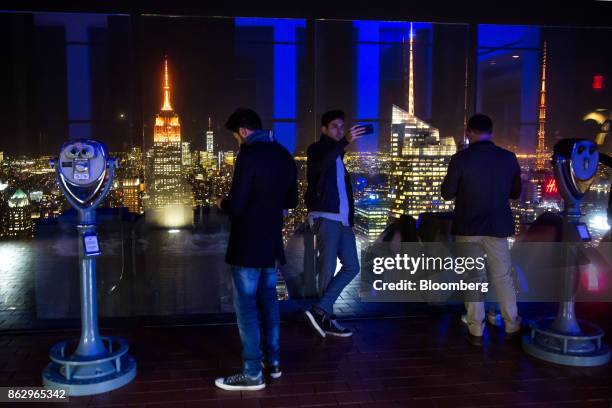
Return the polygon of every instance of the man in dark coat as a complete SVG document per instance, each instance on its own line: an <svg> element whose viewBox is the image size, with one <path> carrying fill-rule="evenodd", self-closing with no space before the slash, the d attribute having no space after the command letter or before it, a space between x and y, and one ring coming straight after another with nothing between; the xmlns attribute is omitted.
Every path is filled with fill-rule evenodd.
<svg viewBox="0 0 612 408"><path fill-rule="evenodd" d="M265 336L265 367L273 379L281 376L279 347L280 319L276 288L277 282L277 265L286 263L282 241L283 211L297 206L297 169L292 155L282 146L274 140L270 131L263 130L259 116L251 109L238 109L228 119L226 126L240 143L240 149L236 160L231 189L229 195L218 203L223 211L229 214L231 225L229 241L225 261L231 265L234 290L234 303L243 349L243 372L224 378L218 378L215 382L218 387L227 390L259 390L265 387L262 366L264 355L262 351L259 318L261 314Z"/></svg>
<svg viewBox="0 0 612 408"><path fill-rule="evenodd" d="M493 124L490 118L478 113L468 120L466 132L471 144L465 149L460 151L451 157L447 173L441 187L442 197L446 200L456 199L451 231L457 243L473 243L467 247L479 246L487 257L487 273L493 284L498 297L507 336L514 337L520 331L520 318L517 313L516 294L511 273L511 261L507 237L514 235L514 222L508 199L518 199L521 193L520 167L514 153L497 146L491 141L493 129ZM484 303L479 301L466 301L468 332L468 339L472 345L482 346L485 312Z"/></svg>

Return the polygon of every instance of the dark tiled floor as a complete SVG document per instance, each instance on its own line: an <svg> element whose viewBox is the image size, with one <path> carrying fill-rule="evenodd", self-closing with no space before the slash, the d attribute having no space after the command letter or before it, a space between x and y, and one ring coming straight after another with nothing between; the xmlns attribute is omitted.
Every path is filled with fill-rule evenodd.
<svg viewBox="0 0 612 408"><path fill-rule="evenodd" d="M282 334L283 378L269 383L265 391L236 393L215 389L213 381L216 376L232 373L240 367L240 345L236 327L228 324L178 327L144 327L115 330L104 329L102 334L118 334L127 338L138 363L138 376L134 382L114 392L90 397L72 398L71 405L113 406L126 405L163 407L255 407L259 408L333 406L370 408L387 407L463 407L467 406L584 407L610 407L612 402L612 365L590 368L562 367L533 359L525 354L518 343L505 343L499 330L489 329L485 350L474 349L464 341L464 326L459 322L460 308L419 305L404 305L404 317L354 319L346 322L356 333L352 339L318 339L303 322L283 322ZM46 332L0 335L0 384L14 386L39 386L49 347L58 340L79 336L76 332ZM612 332L612 307L606 303L579 306L579 316L596 321ZM522 314L528 318L543 313L544 305L523 305Z"/></svg>

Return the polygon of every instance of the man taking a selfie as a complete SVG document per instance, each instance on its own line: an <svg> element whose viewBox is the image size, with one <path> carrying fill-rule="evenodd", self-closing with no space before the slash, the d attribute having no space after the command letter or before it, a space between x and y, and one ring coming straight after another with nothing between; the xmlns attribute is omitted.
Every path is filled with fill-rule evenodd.
<svg viewBox="0 0 612 408"><path fill-rule="evenodd" d="M346 134L344 128L344 113L338 109L324 113L321 122L321 138L307 148L307 187L305 198L308 214L307 221L314 235L318 281L318 302L305 313L308 322L315 332L322 337L329 335L340 337L348 337L352 335L351 330L342 326L337 322L333 313L333 305L343 290L355 277L360 269L357 253L355 237L353 230L354 203L350 176L346 170L343 161L345 150L349 145L362 137L367 132L364 126L353 126ZM338 257L342 265L340 271L334 277Z"/></svg>

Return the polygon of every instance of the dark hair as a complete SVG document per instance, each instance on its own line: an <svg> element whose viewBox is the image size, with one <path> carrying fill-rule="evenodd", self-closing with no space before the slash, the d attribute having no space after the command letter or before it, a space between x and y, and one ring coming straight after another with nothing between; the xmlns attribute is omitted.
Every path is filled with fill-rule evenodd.
<svg viewBox="0 0 612 408"><path fill-rule="evenodd" d="M345 115L343 111L341 110L331 110L324 113L321 120L321 126L327 127L331 121L335 120L336 119L340 119L344 120L345 119Z"/></svg>
<svg viewBox="0 0 612 408"><path fill-rule="evenodd" d="M490 117L483 114L475 114L468 120L467 125L467 129L473 131L477 133L492 133L493 129L493 123Z"/></svg>
<svg viewBox="0 0 612 408"><path fill-rule="evenodd" d="M262 124L261 120L259 116L256 112L251 109L245 108L238 108L232 113L228 119L225 124L225 128L233 132L238 132L239 128L245 128L251 130L255 130L262 129Z"/></svg>

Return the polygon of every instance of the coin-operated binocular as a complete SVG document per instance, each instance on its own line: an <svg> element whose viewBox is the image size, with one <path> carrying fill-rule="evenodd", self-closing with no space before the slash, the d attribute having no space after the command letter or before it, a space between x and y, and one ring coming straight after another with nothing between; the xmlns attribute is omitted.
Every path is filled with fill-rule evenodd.
<svg viewBox="0 0 612 408"><path fill-rule="evenodd" d="M581 217L580 206L582 199L594 181L597 171L599 160L599 153L595 144L589 140L581 139L565 139L554 145L554 152L552 161L554 174L559 192L563 198L565 206L563 215L572 218L576 221Z"/></svg>
<svg viewBox="0 0 612 408"><path fill-rule="evenodd" d="M49 163L55 170L57 183L70 204L75 208L78 214L78 240L80 279L81 319L81 337L75 351L70 355L69 341L63 341L54 345L49 352L51 361L43 372L43 383L45 387L66 389L68 394L73 396L97 394L118 388L130 382L136 376L136 362L128 353L128 344L124 339L117 337L101 337L98 331L96 285L96 258L101 252L96 231L96 209L108 194L112 185L117 162L108 156L105 145L94 140L78 139L66 143L61 147L60 156Z"/></svg>
<svg viewBox="0 0 612 408"><path fill-rule="evenodd" d="M564 201L562 241L564 243L566 266L563 270L562 300L556 318L547 318L532 322L530 334L523 338L523 348L529 354L541 359L558 364L577 366L594 366L607 363L610 359L610 350L603 342L603 329L589 322L577 319L575 313L575 294L578 287L579 268L578 261L581 249L591 238L587 225L580 221L581 215L580 206L583 198L596 177L599 159L597 148L593 142L583 139L565 139L555 144L552 162L554 174L559 192Z"/></svg>

